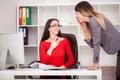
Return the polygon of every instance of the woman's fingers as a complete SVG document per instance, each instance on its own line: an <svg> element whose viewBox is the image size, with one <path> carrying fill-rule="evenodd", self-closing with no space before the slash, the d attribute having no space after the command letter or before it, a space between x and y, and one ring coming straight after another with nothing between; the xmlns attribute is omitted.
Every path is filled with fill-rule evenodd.
<svg viewBox="0 0 120 80"><path fill-rule="evenodd" d="M89 67L86 69L91 70L96 70L98 68L96 68L92 66L93 67Z"/></svg>
<svg viewBox="0 0 120 80"><path fill-rule="evenodd" d="M93 66L86 68L89 70L96 70L98 68L98 64L97 63L93 63Z"/></svg>
<svg viewBox="0 0 120 80"><path fill-rule="evenodd" d="M54 48L58 45L60 41L57 39L56 39L51 43L51 47Z"/></svg>

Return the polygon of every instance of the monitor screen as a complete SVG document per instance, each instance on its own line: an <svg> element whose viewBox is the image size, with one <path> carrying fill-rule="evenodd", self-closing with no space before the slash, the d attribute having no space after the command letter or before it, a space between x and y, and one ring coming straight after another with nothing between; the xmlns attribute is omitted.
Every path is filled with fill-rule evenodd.
<svg viewBox="0 0 120 80"><path fill-rule="evenodd" d="M7 57L6 62L6 64L24 64L25 63L24 54L24 48L23 33L22 32L18 32L16 33L2 34L0 34L0 49L8 49Z"/></svg>

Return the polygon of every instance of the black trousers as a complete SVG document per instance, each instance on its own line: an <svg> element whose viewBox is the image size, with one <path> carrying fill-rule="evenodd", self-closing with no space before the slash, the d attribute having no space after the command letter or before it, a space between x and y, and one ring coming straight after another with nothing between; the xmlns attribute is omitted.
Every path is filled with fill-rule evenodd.
<svg viewBox="0 0 120 80"><path fill-rule="evenodd" d="M40 76L40 79L72 79L71 76Z"/></svg>
<svg viewBox="0 0 120 80"><path fill-rule="evenodd" d="M119 49L117 56L117 60L116 71L116 80L120 80L120 51Z"/></svg>

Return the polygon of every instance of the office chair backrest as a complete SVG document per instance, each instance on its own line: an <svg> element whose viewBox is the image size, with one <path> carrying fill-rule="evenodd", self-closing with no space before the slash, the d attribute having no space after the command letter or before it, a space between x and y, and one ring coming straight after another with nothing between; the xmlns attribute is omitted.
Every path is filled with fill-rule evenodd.
<svg viewBox="0 0 120 80"><path fill-rule="evenodd" d="M71 48L73 55L75 63L69 68L77 68L78 58L78 49L77 42L76 38L74 34L64 33L62 33L62 37L67 38L71 47ZM68 59L66 54L65 63Z"/></svg>

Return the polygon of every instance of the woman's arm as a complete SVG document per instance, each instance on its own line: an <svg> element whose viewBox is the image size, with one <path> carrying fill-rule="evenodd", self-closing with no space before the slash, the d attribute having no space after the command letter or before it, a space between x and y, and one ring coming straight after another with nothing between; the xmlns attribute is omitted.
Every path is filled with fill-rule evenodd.
<svg viewBox="0 0 120 80"><path fill-rule="evenodd" d="M93 47L93 40L92 39L88 42L85 38L84 40L92 49Z"/></svg>
<svg viewBox="0 0 120 80"><path fill-rule="evenodd" d="M91 18L93 19L90 19L90 23L89 24L91 28L92 37L93 41L93 54L94 52L93 61L93 66L89 69L94 69L92 70L97 69L99 60L100 48L101 32L101 27L95 18Z"/></svg>
<svg viewBox="0 0 120 80"><path fill-rule="evenodd" d="M40 45L40 50L39 48L40 52L39 50L40 54L39 52L40 57L39 55L40 59L40 62L46 64L47 64L48 61L50 57L46 52L47 52L45 48L44 42L41 42Z"/></svg>
<svg viewBox="0 0 120 80"><path fill-rule="evenodd" d="M74 64L74 60L72 51L71 50L70 45L67 39L65 37L65 43L64 47L68 57L68 60L64 65L66 68Z"/></svg>
<svg viewBox="0 0 120 80"><path fill-rule="evenodd" d="M84 22L80 22L78 18L76 17L77 22L79 26L81 32L84 38L85 39L86 39L86 35L84 29Z"/></svg>
<svg viewBox="0 0 120 80"><path fill-rule="evenodd" d="M48 45L43 43L45 42L41 42L40 47L40 61L45 64L47 63L51 55L53 50L59 43L59 41L55 41L54 39L53 43L52 41L50 47L47 51L45 48L45 45Z"/></svg>
<svg viewBox="0 0 120 80"><path fill-rule="evenodd" d="M84 38L84 40L92 49L93 47L92 40L89 41L89 43L86 39L86 35L84 29L84 23L79 21L77 17L76 20L77 18L77 22L79 26L81 32Z"/></svg>

